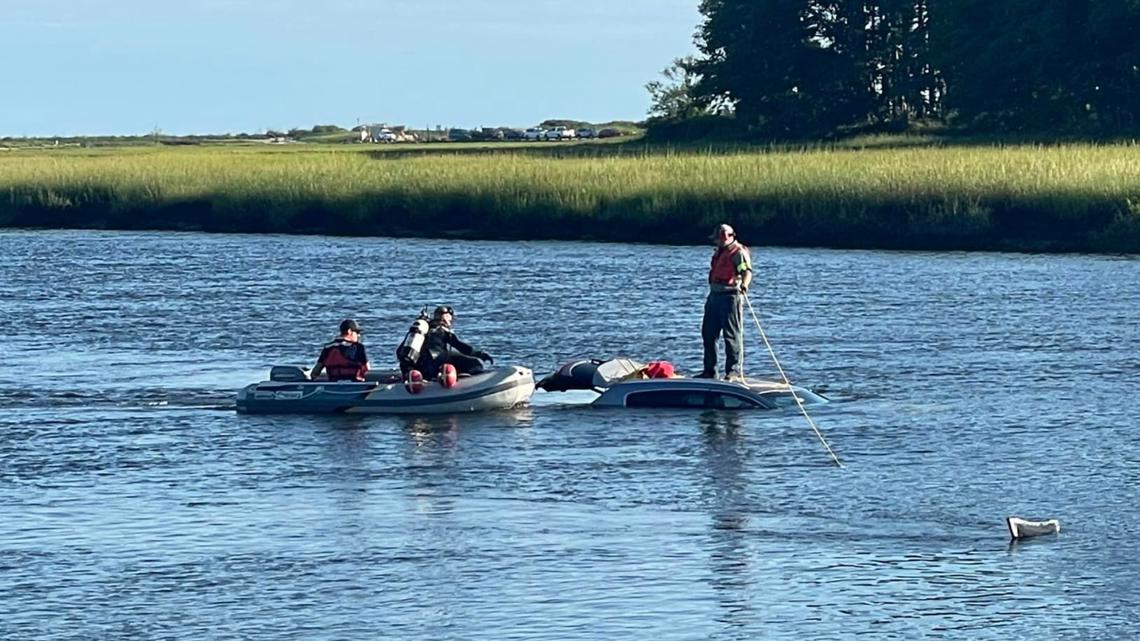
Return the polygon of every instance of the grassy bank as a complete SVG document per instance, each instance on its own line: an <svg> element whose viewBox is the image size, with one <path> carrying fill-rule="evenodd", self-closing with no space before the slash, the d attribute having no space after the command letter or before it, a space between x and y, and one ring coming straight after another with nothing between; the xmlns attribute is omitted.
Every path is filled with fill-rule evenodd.
<svg viewBox="0 0 1140 641"><path fill-rule="evenodd" d="M460 150L442 146L379 148L368 146L247 146L15 151L0 153L0 226L117 228L527 239L553 238L701 243L714 222L731 221L752 244L877 248L1140 252L1140 146L916 146L904 141L896 145L781 150L740 148L674 149L641 145L523 146Z"/></svg>

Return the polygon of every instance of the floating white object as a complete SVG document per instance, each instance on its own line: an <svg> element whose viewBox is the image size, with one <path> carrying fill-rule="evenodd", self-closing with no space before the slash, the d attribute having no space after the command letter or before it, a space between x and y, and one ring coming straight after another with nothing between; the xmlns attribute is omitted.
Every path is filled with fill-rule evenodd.
<svg viewBox="0 0 1140 641"><path fill-rule="evenodd" d="M1059 521L1055 519L1043 521L1031 521L1012 516L1007 518L1007 525L1012 539L1019 539L1049 534L1057 534L1060 530L1060 525Z"/></svg>

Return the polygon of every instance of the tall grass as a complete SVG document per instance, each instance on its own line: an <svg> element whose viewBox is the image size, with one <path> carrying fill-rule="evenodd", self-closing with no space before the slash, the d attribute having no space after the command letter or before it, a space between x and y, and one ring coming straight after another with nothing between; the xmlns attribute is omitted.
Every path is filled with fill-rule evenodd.
<svg viewBox="0 0 1140 641"><path fill-rule="evenodd" d="M387 153L364 147L220 147L14 152L0 153L0 225L15 226L415 235L496 238L582 238L660 242L703 242L712 223L730 221L753 243L858 247L1140 252L1140 146L1126 144L1107 146L923 147L777 150L733 149L682 150L659 147L518 148L477 153Z"/></svg>

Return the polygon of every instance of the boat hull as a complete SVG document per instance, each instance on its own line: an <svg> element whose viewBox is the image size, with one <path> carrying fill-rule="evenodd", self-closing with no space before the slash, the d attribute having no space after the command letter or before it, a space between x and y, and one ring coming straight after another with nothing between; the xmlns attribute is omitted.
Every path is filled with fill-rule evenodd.
<svg viewBox="0 0 1140 641"><path fill-rule="evenodd" d="M534 392L535 384L531 370L520 367L497 367L480 374L459 379L452 388L444 388L436 382L426 383L420 393L411 393L399 382L267 381L247 386L238 392L236 408L239 413L256 414L333 414L337 413L408 415L451 414L508 409L527 402Z"/></svg>

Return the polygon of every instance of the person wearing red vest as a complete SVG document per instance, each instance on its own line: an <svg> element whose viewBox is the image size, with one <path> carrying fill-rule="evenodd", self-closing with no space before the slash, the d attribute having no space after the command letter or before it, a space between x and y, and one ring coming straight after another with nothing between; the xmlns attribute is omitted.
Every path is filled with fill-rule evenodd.
<svg viewBox="0 0 1140 641"><path fill-rule="evenodd" d="M716 227L711 238L715 241L717 248L712 257L708 279L710 291L706 300L701 329L704 350L703 369L699 378L715 378L718 358L717 343L723 333L726 353L725 374L727 379L742 378L743 334L743 314L744 300L753 277L749 250L737 240L734 229L725 223Z"/></svg>
<svg viewBox="0 0 1140 641"><path fill-rule="evenodd" d="M317 363L310 372L310 379L315 380L323 371L327 373L329 381L334 382L342 380L363 381L370 367L364 346L360 341L362 329L354 319L346 319L340 325L340 336L323 347Z"/></svg>

